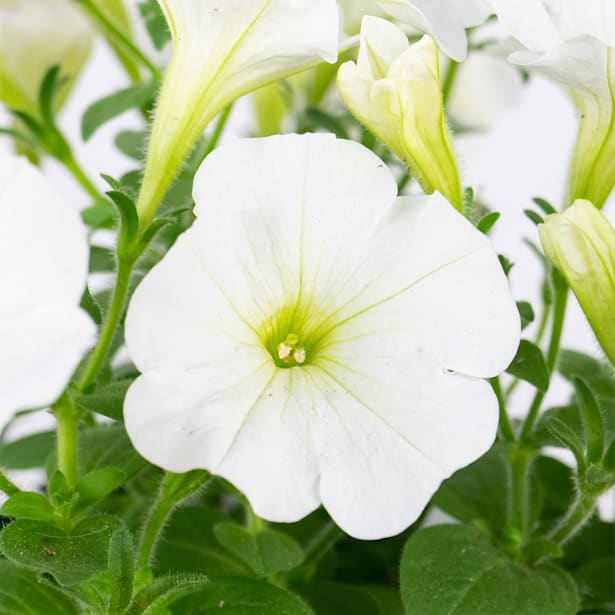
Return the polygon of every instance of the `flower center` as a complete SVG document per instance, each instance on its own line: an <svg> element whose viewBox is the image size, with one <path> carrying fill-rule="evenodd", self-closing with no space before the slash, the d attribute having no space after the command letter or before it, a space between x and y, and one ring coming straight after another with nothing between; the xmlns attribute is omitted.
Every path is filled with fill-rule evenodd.
<svg viewBox="0 0 615 615"><path fill-rule="evenodd" d="M288 367L304 364L306 360L306 352L305 347L300 344L299 337L293 333L289 333L284 341L279 343L277 346L277 357Z"/></svg>

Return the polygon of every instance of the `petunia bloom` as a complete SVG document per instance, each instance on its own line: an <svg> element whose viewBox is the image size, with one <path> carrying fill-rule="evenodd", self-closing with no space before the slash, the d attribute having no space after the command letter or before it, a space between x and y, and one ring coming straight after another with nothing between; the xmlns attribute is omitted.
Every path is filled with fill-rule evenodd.
<svg viewBox="0 0 615 615"><path fill-rule="evenodd" d="M462 205L462 190L450 131L445 118L440 79L438 52L434 41L428 35L411 45L403 32L393 24L380 18L367 16L363 20L358 62L347 62L341 66L338 75L338 87L341 98L356 118L381 140L406 163L412 173L427 194L438 190L459 210Z"/></svg>
<svg viewBox="0 0 615 615"><path fill-rule="evenodd" d="M540 239L547 257L564 275L578 300L605 353L613 365L615 365L615 230L603 214L588 201L579 200L561 214L554 214L546 217L544 224L539 225Z"/></svg>
<svg viewBox="0 0 615 615"><path fill-rule="evenodd" d="M452 59L458 61L463 61L467 54L467 37L464 29L482 24L491 13L490 0L378 0L379 5L389 14L396 19L432 36L436 41L441 50Z"/></svg>
<svg viewBox="0 0 615 615"><path fill-rule="evenodd" d="M84 353L94 343L95 325L78 305L84 289L88 266L88 247L86 233L77 213L71 210L40 172L23 159L15 157L5 157L0 160L0 281L2 296L0 303L0 424L4 423L14 411L48 406L58 398Z"/></svg>
<svg viewBox="0 0 615 615"><path fill-rule="evenodd" d="M597 208L602 207L615 185L615 104L613 94L615 87L615 4L610 0L541 0L490 0L503 27L527 49L513 54L510 58L514 63L543 72L570 89L576 104L581 109L581 120L569 176L567 204L579 199L589 199Z"/></svg>
<svg viewBox="0 0 615 615"><path fill-rule="evenodd" d="M513 359L519 338L519 317L497 258L487 239L440 196L397 198L393 175L379 158L359 144L320 134L279 136L238 142L221 148L206 159L197 175L194 189L196 221L138 287L130 303L126 323L127 346L141 374L128 391L124 409L126 428L137 450L150 461L175 473L203 467L231 481L246 494L257 515L272 521L295 522L322 504L343 530L358 538L373 539L396 534L416 519L443 478L485 453L495 438L498 420L497 400L483 378L497 375Z"/></svg>
<svg viewBox="0 0 615 615"><path fill-rule="evenodd" d="M159 0L169 25L173 40L173 54L160 94L153 126L142 188L137 207L143 226L148 223L188 153L209 122L230 103L241 96L260 87L299 72L323 60L335 63L338 46L338 10L335 0L211 0Z"/></svg>
<svg viewBox="0 0 615 615"><path fill-rule="evenodd" d="M0 100L9 107L38 116L38 92L45 73L54 65L60 65L63 76L68 78L58 93L58 104L64 100L90 53L92 38L92 32L88 22L70 0L1 0L0 5Z"/></svg>

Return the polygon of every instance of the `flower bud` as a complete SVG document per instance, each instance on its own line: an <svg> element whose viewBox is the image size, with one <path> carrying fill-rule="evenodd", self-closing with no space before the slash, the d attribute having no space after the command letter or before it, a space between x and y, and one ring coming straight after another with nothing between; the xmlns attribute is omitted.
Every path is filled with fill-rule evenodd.
<svg viewBox="0 0 615 615"><path fill-rule="evenodd" d="M69 0L0 0L0 100L9 107L38 116L38 92L44 76L53 65L61 66L61 75L67 78L58 92L56 101L58 106L66 99L75 80L88 57L91 47L92 33L87 20Z"/></svg>
<svg viewBox="0 0 615 615"><path fill-rule="evenodd" d="M338 74L338 89L346 105L362 124L371 131L405 162L426 193L440 192L459 210L462 205L462 194L451 134L445 118L440 80L437 46L431 37L425 36L417 43L410 45L405 34L390 22L376 17L364 17L358 61L343 63Z"/></svg>
<svg viewBox="0 0 615 615"><path fill-rule="evenodd" d="M562 272L576 296L608 359L615 365L615 230L604 216L589 201L579 200L561 214L554 214L546 217L545 222L538 227L541 241L546 255L553 264Z"/></svg>

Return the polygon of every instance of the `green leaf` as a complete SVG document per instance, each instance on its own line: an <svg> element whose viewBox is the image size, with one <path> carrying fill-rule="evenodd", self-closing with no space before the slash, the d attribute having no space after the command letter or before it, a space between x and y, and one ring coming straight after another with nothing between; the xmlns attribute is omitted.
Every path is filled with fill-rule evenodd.
<svg viewBox="0 0 615 615"><path fill-rule="evenodd" d="M75 514L82 513L93 506L123 484L125 480L123 472L119 469L115 467L108 467L91 471L80 479L75 488L75 492L80 496L71 511Z"/></svg>
<svg viewBox="0 0 615 615"><path fill-rule="evenodd" d="M8 443L0 443L0 467L9 470L22 470L43 467L47 458L55 446L56 434L52 431L34 434Z"/></svg>
<svg viewBox="0 0 615 615"><path fill-rule="evenodd" d="M551 457L545 456L538 456L532 465L531 470L532 492L534 496L533 504L536 508L532 515L538 522L536 528L545 531L551 530L556 521L564 515L570 506L575 496L575 489L572 468Z"/></svg>
<svg viewBox="0 0 615 615"><path fill-rule="evenodd" d="M35 615L39 614L50 615L79 615L82 611L73 600L66 595L56 586L39 578L37 574L17 567L8 561L0 561L0 615Z"/></svg>
<svg viewBox="0 0 615 615"><path fill-rule="evenodd" d="M101 307L98 304L92 295L89 288L86 286L82 295L80 303L80 307L88 314L97 325L101 325L103 320Z"/></svg>
<svg viewBox="0 0 615 615"><path fill-rule="evenodd" d="M113 533L122 523L116 518L102 515L86 519L73 528L70 533L66 533L55 526L37 521L21 520L14 521L5 528L0 536L0 549L8 559L23 567L51 574L60 585L70 586L79 583L107 566L107 554L109 541Z"/></svg>
<svg viewBox="0 0 615 615"><path fill-rule="evenodd" d="M420 530L410 538L403 553L400 570L402 598L407 615L576 615L579 600L575 583L567 573L552 564L527 567L507 559L488 539L484 533L475 527L464 525L442 525Z"/></svg>
<svg viewBox="0 0 615 615"><path fill-rule="evenodd" d="M504 272L507 277L514 266L514 263L511 261L505 256L500 254L498 257L499 260L501 265Z"/></svg>
<svg viewBox="0 0 615 615"><path fill-rule="evenodd" d="M116 268L116 260L113 251L107 248L98 246L90 246L89 267L89 273L108 272L113 272Z"/></svg>
<svg viewBox="0 0 615 615"><path fill-rule="evenodd" d="M301 564L303 560L303 553L301 547L290 536L278 531L267 529L254 533L239 525L231 523L222 523L214 526L214 534L219 543L241 560L248 564L257 575L264 577L278 572L291 570Z"/></svg>
<svg viewBox="0 0 615 615"><path fill-rule="evenodd" d="M118 239L118 251L127 250L137 235L139 227L139 220L135 204L132 199L122 192L113 190L106 193L115 205L120 215L121 221L120 233Z"/></svg>
<svg viewBox="0 0 615 615"><path fill-rule="evenodd" d="M126 528L120 528L113 533L110 540L108 558L108 571L111 584L111 597L110 601L109 612L118 612L129 604L132 597L134 576L134 562L135 558L133 541L132 536Z"/></svg>
<svg viewBox="0 0 615 615"><path fill-rule="evenodd" d="M159 4L154 0L146 0L138 4L140 14L144 21L145 26L149 34L153 44L157 50L161 50L170 40L171 36L164 15L161 10Z"/></svg>
<svg viewBox="0 0 615 615"><path fill-rule="evenodd" d="M85 410L106 416L118 421L123 421L123 406L125 397L128 389L134 380L132 379L117 381L97 387L95 391L89 394L75 397L74 400L78 406Z"/></svg>
<svg viewBox="0 0 615 615"><path fill-rule="evenodd" d="M432 503L441 509L449 515L465 523L480 521L487 524L493 531L497 531L506 526L508 518L508 491L510 484L510 475L507 461L502 447L496 446L477 461L453 474L449 479L445 480L435 495Z"/></svg>
<svg viewBox="0 0 615 615"><path fill-rule="evenodd" d="M115 137L115 144L119 151L131 158L138 161L142 161L144 158L145 147L148 133L141 131L122 131Z"/></svg>
<svg viewBox="0 0 615 615"><path fill-rule="evenodd" d="M116 92L93 103L85 112L83 116L81 130L83 139L87 141L102 125L126 111L130 109L143 107L152 103L156 97L158 86L155 81L150 83L138 84Z"/></svg>
<svg viewBox="0 0 615 615"><path fill-rule="evenodd" d="M39 493L31 492L20 492L11 496L3 505L0 511L2 515L24 519L43 521L52 521L54 518L54 510L49 500Z"/></svg>
<svg viewBox="0 0 615 615"><path fill-rule="evenodd" d="M562 350L559 355L558 368L562 376L571 382L575 376L582 378L587 385L600 397L607 399L615 400L615 376L611 367L607 364L581 352L570 350Z"/></svg>
<svg viewBox="0 0 615 615"><path fill-rule="evenodd" d="M536 197L531 200L544 212L544 213L548 215L557 213L557 211L548 201L540 197Z"/></svg>
<svg viewBox="0 0 615 615"><path fill-rule="evenodd" d="M506 372L517 378L527 381L541 391L544 392L548 389L550 376L548 368L541 349L533 343L527 340L521 340L519 348L516 355Z"/></svg>
<svg viewBox="0 0 615 615"><path fill-rule="evenodd" d="M247 576L252 574L249 567L220 546L213 533L213 526L225 520L224 516L215 510L192 507L183 507L173 515L162 537L157 550L154 568L157 573L167 573L173 571L198 572L210 575L229 576Z"/></svg>
<svg viewBox="0 0 615 615"><path fill-rule="evenodd" d="M521 327L523 331L526 327L534 321L535 317L534 310L529 302L522 301L517 303L517 307L521 318Z"/></svg>
<svg viewBox="0 0 615 615"><path fill-rule="evenodd" d="M538 214L535 211L527 209L523 211L525 212L524 213L528 219L532 221L534 224L539 225L544 223L544 219Z"/></svg>
<svg viewBox="0 0 615 615"><path fill-rule="evenodd" d="M340 615L346 613L354 615L392 615L388 613L383 613L374 599L360 587L320 581L301 589L301 594L315 611L319 615Z"/></svg>
<svg viewBox="0 0 615 615"><path fill-rule="evenodd" d="M283 589L266 583L244 578L240 579L211 579L208 588L181 600L173 606L172 612L176 615L221 615L226 613L233 615L315 615L314 611L300 598Z"/></svg>
<svg viewBox="0 0 615 615"><path fill-rule="evenodd" d="M55 122L54 113L54 106L56 92L65 80L60 79L60 66L56 65L50 68L45 74L39 89L38 100L40 113L45 123L49 126L54 126Z"/></svg>
<svg viewBox="0 0 615 615"><path fill-rule="evenodd" d="M487 235L499 219L501 215L500 212L491 212L482 218L478 223L476 227L481 232L486 235Z"/></svg>
<svg viewBox="0 0 615 615"><path fill-rule="evenodd" d="M585 456L581 439L575 431L566 423L554 416L550 416L544 421L544 425L549 432L567 448L574 454L580 474L585 469Z"/></svg>
<svg viewBox="0 0 615 615"><path fill-rule="evenodd" d="M604 452L605 444L605 431L603 420L598 402L592 391L582 379L575 377L573 383L583 422L583 427L585 439L587 461L591 463L601 461Z"/></svg>
<svg viewBox="0 0 615 615"><path fill-rule="evenodd" d="M81 218L86 225L92 229L107 228L112 228L116 223L116 210L107 199L100 198L91 206L81 211Z"/></svg>

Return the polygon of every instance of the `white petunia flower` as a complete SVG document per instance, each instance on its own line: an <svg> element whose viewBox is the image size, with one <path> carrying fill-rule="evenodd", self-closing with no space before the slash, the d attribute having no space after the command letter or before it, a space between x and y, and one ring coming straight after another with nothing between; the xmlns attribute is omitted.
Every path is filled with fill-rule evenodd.
<svg viewBox="0 0 615 615"><path fill-rule="evenodd" d="M492 12L489 4L490 0L377 0L381 7L394 18L432 36L442 51L451 58L457 61L463 61L467 54L467 39L465 29L482 24Z"/></svg>
<svg viewBox="0 0 615 615"><path fill-rule="evenodd" d="M210 121L232 101L260 87L299 72L324 60L331 63L336 62L338 47L338 8L334 0L188 0L159 0L173 37L173 53L160 94L153 125L143 183L137 206L142 225L147 225L190 150Z"/></svg>
<svg viewBox="0 0 615 615"><path fill-rule="evenodd" d="M238 142L220 149L206 159L197 176L194 193L197 220L138 287L129 306L126 324L127 345L142 374L129 389L124 408L126 427L137 450L152 462L175 473L203 467L231 481L246 494L258 516L280 522L295 522L322 504L343 530L359 538L374 539L398 533L417 518L442 480L486 451L494 440L498 421L497 402L485 378L501 373L513 357L519 340L519 317L500 264L487 239L437 194L430 197L396 197L396 182L384 163L363 146L328 135L290 135Z"/></svg>
<svg viewBox="0 0 615 615"><path fill-rule="evenodd" d="M0 424L6 421L14 411L48 406L54 402L62 392L83 354L94 343L95 325L78 306L84 289L87 272L88 250L86 231L76 212L71 211L44 176L24 159L10 156L0 159L0 285L2 292L0 302Z"/></svg>
<svg viewBox="0 0 615 615"><path fill-rule="evenodd" d="M571 89L574 98L582 113L578 136L570 172L569 189L565 204L569 205L577 199L587 199L600 209L609 195L615 182L615 105L613 93L615 89L615 3L610 0L490 0L502 26L527 49L511 54L510 60L517 64L543 72Z"/></svg>

